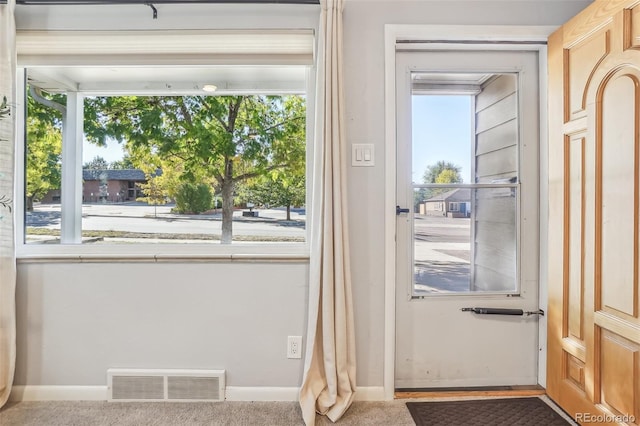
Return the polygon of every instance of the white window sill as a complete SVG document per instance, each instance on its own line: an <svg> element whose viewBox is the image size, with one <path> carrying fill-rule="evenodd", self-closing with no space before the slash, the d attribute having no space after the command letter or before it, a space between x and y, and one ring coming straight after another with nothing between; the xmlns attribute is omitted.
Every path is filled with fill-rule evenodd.
<svg viewBox="0 0 640 426"><path fill-rule="evenodd" d="M307 244L271 244L267 246L254 244L234 244L226 246L215 246L198 244L180 245L156 245L150 244L128 245L111 245L93 246L70 244L66 245L18 245L16 253L17 263L48 263L55 262L70 263L125 262L156 263L165 262L180 263L203 262L258 262L307 263L309 259L309 250Z"/></svg>

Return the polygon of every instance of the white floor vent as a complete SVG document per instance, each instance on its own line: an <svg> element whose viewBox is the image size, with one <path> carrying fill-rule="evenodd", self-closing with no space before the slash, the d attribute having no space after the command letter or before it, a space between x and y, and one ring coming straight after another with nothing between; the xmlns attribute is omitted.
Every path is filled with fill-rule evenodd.
<svg viewBox="0 0 640 426"><path fill-rule="evenodd" d="M199 401L223 401L225 397L224 393L225 387L225 370L163 370L141 369L108 369L107 373L109 401L180 401L184 402Z"/></svg>

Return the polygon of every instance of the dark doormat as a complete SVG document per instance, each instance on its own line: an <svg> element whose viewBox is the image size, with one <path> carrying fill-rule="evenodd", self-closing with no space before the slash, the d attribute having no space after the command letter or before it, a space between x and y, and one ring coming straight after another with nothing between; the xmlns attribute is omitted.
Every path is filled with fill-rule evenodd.
<svg viewBox="0 0 640 426"><path fill-rule="evenodd" d="M534 397L530 398L517 398L430 402L407 402L406 404L417 426L452 425L458 425L523 426L527 425L536 426L551 426L555 425L566 426L568 422L541 399Z"/></svg>

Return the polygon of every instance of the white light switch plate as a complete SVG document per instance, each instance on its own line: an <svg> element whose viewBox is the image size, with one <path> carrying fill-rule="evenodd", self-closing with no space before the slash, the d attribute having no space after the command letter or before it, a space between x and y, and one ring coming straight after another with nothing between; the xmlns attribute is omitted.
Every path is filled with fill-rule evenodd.
<svg viewBox="0 0 640 426"><path fill-rule="evenodd" d="M357 167L364 167L375 166L374 144L352 144L352 166Z"/></svg>

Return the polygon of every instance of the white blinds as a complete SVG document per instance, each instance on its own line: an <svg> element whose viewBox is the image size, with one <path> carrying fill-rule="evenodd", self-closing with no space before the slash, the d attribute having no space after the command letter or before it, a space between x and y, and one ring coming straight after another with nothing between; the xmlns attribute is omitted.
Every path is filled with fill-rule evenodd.
<svg viewBox="0 0 640 426"><path fill-rule="evenodd" d="M18 31L16 42L19 66L60 65L196 65L240 64L257 65L312 65L314 57L314 39L313 30L189 30L129 31L42 31L26 30Z"/></svg>

